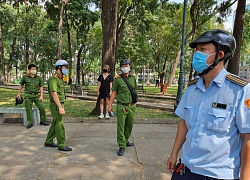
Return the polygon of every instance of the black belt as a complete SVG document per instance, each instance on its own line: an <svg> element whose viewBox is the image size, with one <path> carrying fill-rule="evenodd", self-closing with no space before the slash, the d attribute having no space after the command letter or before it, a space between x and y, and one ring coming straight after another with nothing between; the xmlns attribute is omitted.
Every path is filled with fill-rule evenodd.
<svg viewBox="0 0 250 180"><path fill-rule="evenodd" d="M39 93L37 92L33 92L29 93L27 92L25 93L35 95Z"/></svg>
<svg viewBox="0 0 250 180"><path fill-rule="evenodd" d="M120 104L124 106L132 106L134 104L130 103L125 103L117 102L117 104Z"/></svg>

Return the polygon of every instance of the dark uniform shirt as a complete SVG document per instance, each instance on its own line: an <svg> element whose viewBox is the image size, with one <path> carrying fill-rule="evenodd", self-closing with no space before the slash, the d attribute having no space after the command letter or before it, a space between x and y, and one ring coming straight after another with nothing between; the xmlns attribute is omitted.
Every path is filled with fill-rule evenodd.
<svg viewBox="0 0 250 180"><path fill-rule="evenodd" d="M26 75L24 76L23 76L20 82L21 85L25 85L25 93L38 93L40 90L40 86L41 88L44 84L43 81L41 77L36 75L33 77L29 76L31 75Z"/></svg>
<svg viewBox="0 0 250 180"><path fill-rule="evenodd" d="M117 92L116 93L117 103L121 103L128 104L132 103L132 99L131 92L128 87L126 83L124 81L120 76L116 76L113 83L112 90ZM134 75L130 75L127 79L127 80L131 85L134 89L137 89L137 85L135 76Z"/></svg>
<svg viewBox="0 0 250 180"><path fill-rule="evenodd" d="M61 76L56 72L54 75L49 78L48 83L48 87L50 102L54 102L53 98L51 94L51 92L56 92L58 96L60 102L65 102L65 92L64 83L62 78L58 78Z"/></svg>

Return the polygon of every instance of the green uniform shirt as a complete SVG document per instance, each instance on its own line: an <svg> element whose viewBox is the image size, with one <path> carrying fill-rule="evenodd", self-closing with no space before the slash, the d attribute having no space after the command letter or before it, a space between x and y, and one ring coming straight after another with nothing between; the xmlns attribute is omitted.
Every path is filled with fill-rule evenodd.
<svg viewBox="0 0 250 180"><path fill-rule="evenodd" d="M126 83L124 81L120 76L116 76L118 77L115 77L112 88L112 91L115 91L116 93L117 102L120 103L128 104L132 103L132 99L131 92L128 87ZM137 89L137 85L135 76L131 75L128 76L127 80L135 90Z"/></svg>
<svg viewBox="0 0 250 180"><path fill-rule="evenodd" d="M29 76L31 75L26 75L24 76L23 76L20 82L21 85L25 85L25 93L39 93L40 89L40 86L41 88L44 84L43 81L41 77L36 75L33 77Z"/></svg>
<svg viewBox="0 0 250 180"><path fill-rule="evenodd" d="M50 77L48 81L48 85L49 97L51 102L54 102L53 98L51 94L51 92L57 92L58 97L60 102L65 102L65 92L64 83L62 78L59 78L59 74L57 72L52 76Z"/></svg>

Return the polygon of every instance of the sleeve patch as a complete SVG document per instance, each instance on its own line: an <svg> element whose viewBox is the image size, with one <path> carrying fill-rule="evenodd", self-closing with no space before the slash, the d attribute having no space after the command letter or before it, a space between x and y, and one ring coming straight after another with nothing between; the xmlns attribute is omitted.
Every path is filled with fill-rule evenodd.
<svg viewBox="0 0 250 180"><path fill-rule="evenodd" d="M250 108L250 98L246 100L245 99L245 103L248 108Z"/></svg>

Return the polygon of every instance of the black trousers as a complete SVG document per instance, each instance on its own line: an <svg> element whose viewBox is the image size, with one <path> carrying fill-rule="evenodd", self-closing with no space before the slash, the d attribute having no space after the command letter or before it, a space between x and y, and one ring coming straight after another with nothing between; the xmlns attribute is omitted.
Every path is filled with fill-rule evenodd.
<svg viewBox="0 0 250 180"><path fill-rule="evenodd" d="M197 174L191 172L189 168L185 167L185 173L181 175L179 174L181 173L176 173L176 169L178 169L178 168L181 164L182 163L178 163L174 172L173 172L171 180L225 180L223 179L218 179L205 176ZM229 180L240 180L238 179L226 179Z"/></svg>

